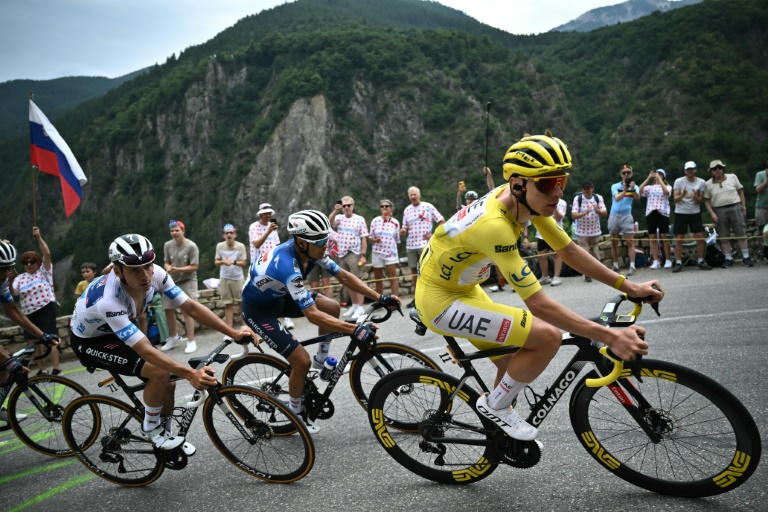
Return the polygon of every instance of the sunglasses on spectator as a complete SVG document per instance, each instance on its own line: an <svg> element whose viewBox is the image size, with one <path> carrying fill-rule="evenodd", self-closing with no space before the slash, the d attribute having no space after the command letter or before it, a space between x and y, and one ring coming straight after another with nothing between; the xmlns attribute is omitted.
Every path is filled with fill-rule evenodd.
<svg viewBox="0 0 768 512"><path fill-rule="evenodd" d="M139 257L135 255L124 255L122 258L122 263L127 266L142 266L149 263L153 261L155 257L154 251L150 249L146 251Z"/></svg>
<svg viewBox="0 0 768 512"><path fill-rule="evenodd" d="M379 208L391 208L391 205L383 204L379 206L381 207Z"/></svg>
<svg viewBox="0 0 768 512"><path fill-rule="evenodd" d="M231 235L236 234L232 231L227 231L223 233L226 235Z"/></svg>
<svg viewBox="0 0 768 512"><path fill-rule="evenodd" d="M720 166L715 166L717 167L714 167L710 170L724 170L724 167Z"/></svg>
<svg viewBox="0 0 768 512"><path fill-rule="evenodd" d="M622 170L621 175L631 175L632 173L632 171L623 171Z"/></svg>
<svg viewBox="0 0 768 512"><path fill-rule="evenodd" d="M538 191L542 193L548 193L557 187L561 188L561 192L565 188L568 178L568 174L554 177L529 178L535 185Z"/></svg>
<svg viewBox="0 0 768 512"><path fill-rule="evenodd" d="M38 263L37 261L33 260L25 260L27 261L23 261L23 265L33 265Z"/></svg>
<svg viewBox="0 0 768 512"><path fill-rule="evenodd" d="M304 238L298 237L305 241L317 247L322 247L324 246L328 243L330 236L328 236L324 238L319 240L309 240Z"/></svg>
<svg viewBox="0 0 768 512"><path fill-rule="evenodd" d="M352 204L342 204L342 207L345 208L351 207L354 205Z"/></svg>

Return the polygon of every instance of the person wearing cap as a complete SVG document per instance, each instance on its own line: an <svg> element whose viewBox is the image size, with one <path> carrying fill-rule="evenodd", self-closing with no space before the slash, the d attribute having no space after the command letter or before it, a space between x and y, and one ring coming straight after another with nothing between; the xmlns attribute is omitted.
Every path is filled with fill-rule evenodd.
<svg viewBox="0 0 768 512"><path fill-rule="evenodd" d="M752 268L753 264L749 256L748 244L746 236L746 199L743 191L743 187L736 174L725 174L725 164L720 160L714 160L710 163L709 170L712 177L707 181L704 196L705 204L716 226L725 258L723 269L733 266L733 257L730 237L736 238L742 254L742 265Z"/></svg>
<svg viewBox="0 0 768 512"><path fill-rule="evenodd" d="M255 261L268 253L280 244L280 240L278 231L279 226L276 220L272 218L275 213L270 203L260 203L258 212L259 220L251 224L249 228L250 254L251 262ZM286 317L283 321L283 325L289 330L294 328L294 323L290 318Z"/></svg>
<svg viewBox="0 0 768 512"><path fill-rule="evenodd" d="M240 302L244 283L244 277L243 268L248 264L247 253L243 243L236 241L237 232L234 224L224 224L223 232L224 242L219 242L216 247L214 264L220 268L219 292L221 300L225 305L225 314L224 319L228 326L233 327L234 302Z"/></svg>
<svg viewBox="0 0 768 512"><path fill-rule="evenodd" d="M581 183L582 192L575 195L571 209L571 213L575 226L576 243L596 259L601 260L598 247L602 233L600 216L606 217L608 213L603 198L598 194L594 193L594 183L590 180L586 180ZM586 282L593 281L589 275L584 276Z"/></svg>
<svg viewBox="0 0 768 512"><path fill-rule="evenodd" d="M619 269L618 250L619 238L622 234L626 242L629 262L627 276L633 275L636 271L635 267L634 220L632 214L632 201L640 199L639 190L632 177L633 173L632 167L625 164L620 171L621 180L611 186L612 203L608 221L608 229L611 241L612 270L617 273Z"/></svg>
<svg viewBox="0 0 768 512"><path fill-rule="evenodd" d="M672 269L672 263L670 249L670 245L668 237L670 221L670 208L669 199L672 189L666 179L666 171L660 168L650 170L649 174L640 186L640 194L647 198L646 211L646 227L649 237L652 261L651 269L657 269L661 268L658 241L661 237L665 260L664 269Z"/></svg>
<svg viewBox="0 0 768 512"><path fill-rule="evenodd" d="M682 271L682 263L683 241L684 237L689 230L693 233L696 241L696 250L699 270L711 270L711 266L705 261L705 238L700 205L702 201L706 187L704 180L697 177L697 164L693 161L689 161L684 164L685 176L676 179L673 186L673 200L675 204L674 232L675 236L675 263L673 269L673 274Z"/></svg>
<svg viewBox="0 0 768 512"><path fill-rule="evenodd" d="M172 239L164 243L164 267L175 283L191 300L197 300L198 294L197 271L199 263L199 250L196 244L185 237L185 226L183 222L178 220L171 220L168 225ZM164 295L162 299L168 325L169 337L160 350L168 351L186 342L186 347L184 351L187 354L195 352L197 348L195 337L195 319L182 309L186 332L186 337L182 337L177 333L176 318L176 306L174 302Z"/></svg>
<svg viewBox="0 0 768 512"><path fill-rule="evenodd" d="M349 272L359 279L362 275L361 269L367 262L367 239L369 232L365 219L361 216L354 213L355 201L351 196L343 196L340 204L336 204L334 210L329 217L329 221L336 232L335 236L337 251L334 261L343 269ZM351 303L350 308L344 313L343 318L354 321L364 313L364 296L354 290L347 288ZM341 211L342 215L338 215Z"/></svg>
<svg viewBox="0 0 768 512"><path fill-rule="evenodd" d="M754 183L756 194L755 215L756 225L758 228L758 235L763 232L764 225L768 225L768 161L766 164L766 169L757 172Z"/></svg>
<svg viewBox="0 0 768 512"><path fill-rule="evenodd" d="M280 240L278 232L279 227L276 221L273 221L272 217L275 213L270 203L261 203L257 213L259 220L251 224L249 228L250 252L251 261L255 261L259 257L273 249L280 244Z"/></svg>

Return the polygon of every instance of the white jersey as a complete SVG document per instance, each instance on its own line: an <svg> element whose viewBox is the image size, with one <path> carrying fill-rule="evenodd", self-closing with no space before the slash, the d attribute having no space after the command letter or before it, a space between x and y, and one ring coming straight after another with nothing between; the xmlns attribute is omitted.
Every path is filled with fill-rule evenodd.
<svg viewBox="0 0 768 512"><path fill-rule="evenodd" d="M174 308L180 307L189 298L173 281L163 268L153 264L153 274L149 290L145 294L143 303L138 307L125 289L117 275L113 272L95 279L77 301L70 323L70 327L75 335L81 338L94 338L112 333L129 346L133 346L145 336L136 325L138 314L147 310L156 292L159 291L172 300Z"/></svg>

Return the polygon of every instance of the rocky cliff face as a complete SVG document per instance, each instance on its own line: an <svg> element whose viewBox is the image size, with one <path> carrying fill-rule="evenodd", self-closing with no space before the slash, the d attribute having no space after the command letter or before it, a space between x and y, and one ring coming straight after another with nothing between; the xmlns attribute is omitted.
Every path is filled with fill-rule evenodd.
<svg viewBox="0 0 768 512"><path fill-rule="evenodd" d="M657 11L663 12L693 4L699 3L704 0L630 0L614 5L590 10L576 19L552 29L554 31L569 32L567 31L587 32L598 28L632 21Z"/></svg>

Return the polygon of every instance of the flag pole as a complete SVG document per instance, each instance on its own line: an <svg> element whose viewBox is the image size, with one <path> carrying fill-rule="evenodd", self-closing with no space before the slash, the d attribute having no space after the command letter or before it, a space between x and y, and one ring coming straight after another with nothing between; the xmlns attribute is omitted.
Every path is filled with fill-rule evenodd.
<svg viewBox="0 0 768 512"><path fill-rule="evenodd" d="M32 191L32 198L33 220L33 226L37 226L36 198L36 172L37 167L33 165L31 166L32 178ZM28 95L31 102L34 97L33 91L29 91Z"/></svg>

